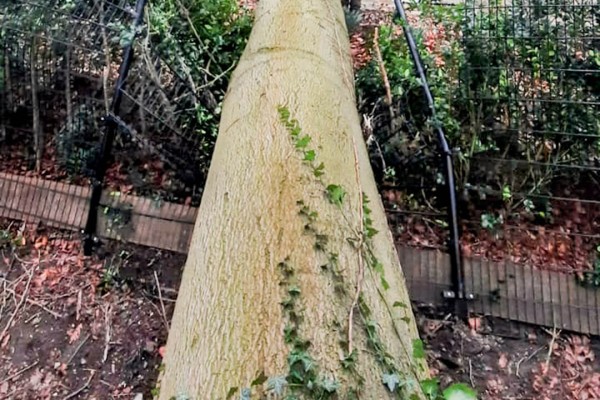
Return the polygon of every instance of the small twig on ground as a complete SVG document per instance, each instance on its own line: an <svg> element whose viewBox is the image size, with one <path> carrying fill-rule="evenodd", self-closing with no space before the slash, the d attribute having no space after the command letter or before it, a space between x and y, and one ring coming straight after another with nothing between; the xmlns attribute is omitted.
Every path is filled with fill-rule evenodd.
<svg viewBox="0 0 600 400"><path fill-rule="evenodd" d="M28 324L32 321L40 316L41 312L39 312L34 314L33 314L28 318L24 321L24 324Z"/></svg>
<svg viewBox="0 0 600 400"><path fill-rule="evenodd" d="M469 357L469 377L471 385L473 388L476 387L474 382L472 370L472 361Z"/></svg>
<svg viewBox="0 0 600 400"><path fill-rule="evenodd" d="M105 363L108 357L111 335L111 316L112 306L108 305L104 308L105 330L105 346L103 354L102 362Z"/></svg>
<svg viewBox="0 0 600 400"><path fill-rule="evenodd" d="M73 398L83 391L87 388L88 388L93 377L95 373L95 370L91 370L91 373L89 377L83 386L71 393L66 396L63 400L67 400Z"/></svg>
<svg viewBox="0 0 600 400"><path fill-rule="evenodd" d="M156 300L160 300L160 298L159 296L155 296L147 292L145 292L144 295L148 298ZM163 301L167 303L176 303L177 300L168 298L164 297L166 298L163 298Z"/></svg>
<svg viewBox="0 0 600 400"><path fill-rule="evenodd" d="M551 358L553 352L553 348L557 338L561 335L561 330L558 330L555 325L552 331L546 330L548 329L543 328L544 331L551 336L551 341L549 345L548 351L545 364L544 375L548 370Z"/></svg>
<svg viewBox="0 0 600 400"><path fill-rule="evenodd" d="M81 288L78 292L77 298L76 311L76 321L79 321L82 302L82 290Z"/></svg>
<svg viewBox="0 0 600 400"><path fill-rule="evenodd" d="M11 375L7 377L2 380L0 380L0 384L2 384L11 380L19 376L23 373L36 366L40 362L38 361L40 360L36 361L30 365L25 367Z"/></svg>
<svg viewBox="0 0 600 400"><path fill-rule="evenodd" d="M170 331L170 327L169 322L166 315L166 312L162 296L162 293L160 284L156 271L154 271L154 276L157 288L160 303L161 307L162 315L168 333Z"/></svg>
<svg viewBox="0 0 600 400"><path fill-rule="evenodd" d="M63 317L63 315L55 312L49 309L43 304L35 300L28 298L25 300L30 304L38 307L47 312L53 316L58 319ZM16 295L15 291L11 289L6 289L6 291L14 295Z"/></svg>
<svg viewBox="0 0 600 400"><path fill-rule="evenodd" d="M66 364L68 366L76 355L91 336L91 334L87 334L81 341L72 354L67 361Z"/></svg>
<svg viewBox="0 0 600 400"><path fill-rule="evenodd" d="M15 309L8 321L4 329L0 333L0 340L3 338L10 328L16 316L24 303L25 303L28 296L31 281L36 270L38 266L36 264L31 270L27 272L29 276L24 290L21 299L15 308Z"/></svg>
<svg viewBox="0 0 600 400"><path fill-rule="evenodd" d="M516 376L520 378L519 371L521 363L524 362L531 360L533 357L546 347L547 346L541 346L530 354L530 355L524 357L519 360L516 365Z"/></svg>
<svg viewBox="0 0 600 400"><path fill-rule="evenodd" d="M353 332L353 320L354 310L357 306L361 291L364 278L364 263L362 251L363 251L364 237L363 199L362 187L360 183L360 174L358 160L358 153L356 143L353 137L353 142L355 162L355 171L357 184L359 191L359 242L357 247L358 251L358 269L356 291L349 313L348 320L348 355L352 354L353 348L352 340Z"/></svg>

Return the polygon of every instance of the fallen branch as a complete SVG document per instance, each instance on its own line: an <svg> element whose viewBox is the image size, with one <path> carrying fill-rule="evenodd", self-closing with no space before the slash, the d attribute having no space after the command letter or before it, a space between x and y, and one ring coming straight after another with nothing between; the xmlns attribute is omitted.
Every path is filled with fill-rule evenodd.
<svg viewBox="0 0 600 400"><path fill-rule="evenodd" d="M542 350L546 347L544 346L542 346L540 347L534 351L529 355L520 359L517 363L516 366L516 376L520 378L519 372L520 366L522 362L531 360L532 358Z"/></svg>
<svg viewBox="0 0 600 400"><path fill-rule="evenodd" d="M58 319L63 317L63 315L53 311L48 308L43 304L35 300L28 298L26 300L27 303L38 307L45 311L51 315ZM6 288L5 290L10 293L14 296L16 296L16 292L12 289L10 289Z"/></svg>
<svg viewBox="0 0 600 400"><path fill-rule="evenodd" d="M169 322L166 315L166 312L163 300L162 295L160 284L156 271L154 271L154 276L157 288L160 303L161 307L162 315L168 333L170 331L170 327Z"/></svg>
<svg viewBox="0 0 600 400"><path fill-rule="evenodd" d="M105 363L108 357L109 345L110 345L111 333L110 316L112 308L109 304L104 308L105 324L105 346L103 354L102 362Z"/></svg>
<svg viewBox="0 0 600 400"><path fill-rule="evenodd" d="M548 351L545 364L544 375L545 375L548 370L552 354L553 354L553 348L557 338L558 338L561 333L561 330L557 330L556 326L554 326L552 331L546 330L548 329L543 329L547 334L551 335L551 342L550 342Z"/></svg>
<svg viewBox="0 0 600 400"><path fill-rule="evenodd" d="M71 362L75 356L80 350L84 344L91 336L91 334L87 334L84 338L78 345L72 354L67 361L66 363L67 367Z"/></svg>
<svg viewBox="0 0 600 400"><path fill-rule="evenodd" d="M2 384L11 380L19 376L23 373L36 366L39 362L39 360L30 365L25 367L11 375L0 381L0 384Z"/></svg>
<svg viewBox="0 0 600 400"><path fill-rule="evenodd" d="M29 276L22 296L14 311L8 321L5 327L0 334L0 340L3 338L10 328L15 318L22 306L26 301L29 291L31 281L33 277L34 273L37 268L37 264L30 272L28 272Z"/></svg>

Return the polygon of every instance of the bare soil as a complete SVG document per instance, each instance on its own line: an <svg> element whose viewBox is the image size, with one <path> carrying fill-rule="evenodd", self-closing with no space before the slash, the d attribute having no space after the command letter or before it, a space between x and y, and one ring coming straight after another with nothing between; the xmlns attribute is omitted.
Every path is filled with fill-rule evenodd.
<svg viewBox="0 0 600 400"><path fill-rule="evenodd" d="M95 257L86 258L81 255L81 238L70 233L2 221L0 225L0 378L0 399L151 399L159 372L163 351L185 260L185 256L142 247L113 242L104 243ZM513 324L498 319L472 318L466 323L425 305L414 305L421 336L426 346L429 365L444 387L456 382L464 382L476 387L481 399L593 399L600 395L600 363L594 356L600 349L600 341L539 328Z"/></svg>
<svg viewBox="0 0 600 400"><path fill-rule="evenodd" d="M80 238L64 232L28 228L20 233L18 227L9 228L13 243L3 243L0 257L0 399L85 399L150 398L158 376L162 348L165 342L185 256L119 243L106 243L103 249L103 255L86 258L81 255Z"/></svg>
<svg viewBox="0 0 600 400"><path fill-rule="evenodd" d="M579 400L600 398L600 362L595 356L600 350L600 340L507 321L496 318L471 317L467 323L454 319L426 305L414 305L421 337L424 342L431 371L439 380L442 387L458 382L467 383L476 389L481 400L524 400L528 399L555 400Z"/></svg>

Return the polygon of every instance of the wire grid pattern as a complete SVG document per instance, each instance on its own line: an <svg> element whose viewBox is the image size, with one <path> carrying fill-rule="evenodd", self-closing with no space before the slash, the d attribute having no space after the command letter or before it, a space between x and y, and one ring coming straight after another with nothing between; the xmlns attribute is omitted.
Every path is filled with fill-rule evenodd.
<svg viewBox="0 0 600 400"><path fill-rule="evenodd" d="M100 118L106 114L121 60L121 49L119 45L128 34L127 29L134 17L131 1L53 1L8 1L0 14L0 43L2 47L0 55L0 94L1 112L0 125L4 149L10 149L10 153L2 153L3 158L12 157L12 162L24 161L24 168L29 169L33 163L32 158L53 159L76 176L90 176L94 153L101 137ZM43 169L53 169L57 166L46 165ZM33 156L28 153L33 146Z"/></svg>
<svg viewBox="0 0 600 400"><path fill-rule="evenodd" d="M207 171L202 169L210 161L205 159L207 152L202 147L202 135L198 133L198 114L199 94L195 91L193 80L182 77L165 59L146 36L137 42L135 48L137 56L132 65L123 93L124 100L120 117L127 126L132 139L141 151L140 159L149 156L157 161L173 181L173 185L158 190L150 188L150 192L144 193L153 196L159 194L171 201L180 201L193 194L198 195L198 187L204 181Z"/></svg>
<svg viewBox="0 0 600 400"><path fill-rule="evenodd" d="M600 256L597 248L600 243L600 119L600 8L596 0L510 0L502 2L491 0L468 0L465 5L463 41L468 68L463 72L463 94L479 111L479 123L471 151L462 153L456 160L460 166L460 157L472 164L466 178L470 201L476 202L489 211L478 219L467 217L463 224L465 232L483 231L482 225L487 226L491 240L504 241L508 259L528 261L527 249L543 242L546 247L541 261L551 268L580 272L592 266ZM497 213L498 204L502 204L508 212Z"/></svg>

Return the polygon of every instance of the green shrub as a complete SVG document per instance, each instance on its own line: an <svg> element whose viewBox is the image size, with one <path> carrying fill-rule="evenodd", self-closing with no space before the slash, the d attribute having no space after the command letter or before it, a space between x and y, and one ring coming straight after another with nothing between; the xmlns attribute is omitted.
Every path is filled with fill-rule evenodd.
<svg viewBox="0 0 600 400"><path fill-rule="evenodd" d="M479 8L469 1L466 6L437 6L425 1L410 7L419 14L410 21L426 69L428 82L435 99L438 121L427 118L427 108L405 40L398 25L381 27L379 43L393 97L392 107L385 104L385 91L378 64L375 60L357 74L357 87L362 112L377 115L374 134L382 149L388 169L396 170L391 175L400 176L409 193L417 194L435 205L437 177L440 171L436 137L432 127L441 123L454 154L459 193L473 193L511 211L518 207L525 208L526 195L551 194L555 181L566 178L574 185L585 178L586 172L549 166L563 164L587 166L600 160L600 121L597 117L600 106L600 55L589 38L596 36L590 7L572 7L566 4L548 7L547 0L535 0L529 5L513 3L514 11L493 0ZM496 159L515 159L515 163L500 162ZM506 187L512 194L509 202L505 197ZM418 192L411 192L410 185L419 186ZM422 187L431 188L423 194Z"/></svg>
<svg viewBox="0 0 600 400"><path fill-rule="evenodd" d="M196 106L194 124L197 128L199 146L205 155L204 159L209 162L218 130L220 107L232 72L244 48L252 26L252 14L247 10L240 8L236 0L199 1L193 0L166 0L149 4L149 33L155 49L165 63L187 82L193 85L199 100Z"/></svg>

